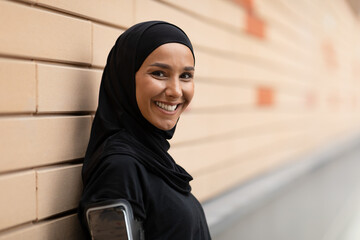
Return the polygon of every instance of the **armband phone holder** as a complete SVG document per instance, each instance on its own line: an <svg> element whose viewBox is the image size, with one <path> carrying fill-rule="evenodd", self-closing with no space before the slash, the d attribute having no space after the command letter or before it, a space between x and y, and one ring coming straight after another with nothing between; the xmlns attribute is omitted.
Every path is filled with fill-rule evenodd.
<svg viewBox="0 0 360 240"><path fill-rule="evenodd" d="M142 227L141 222L134 220L133 212L131 206L129 202L123 199L116 200L110 200L94 203L88 205L85 210L87 223L88 227L92 240L144 240L144 233Z"/></svg>

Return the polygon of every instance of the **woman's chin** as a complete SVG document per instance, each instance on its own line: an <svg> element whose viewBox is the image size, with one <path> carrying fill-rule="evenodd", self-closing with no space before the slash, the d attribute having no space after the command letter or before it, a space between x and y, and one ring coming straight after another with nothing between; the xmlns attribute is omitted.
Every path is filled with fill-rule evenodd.
<svg viewBox="0 0 360 240"><path fill-rule="evenodd" d="M177 122L178 121L173 122L173 121L171 122L165 122L153 124L156 127L161 130L166 131L170 130L174 128Z"/></svg>

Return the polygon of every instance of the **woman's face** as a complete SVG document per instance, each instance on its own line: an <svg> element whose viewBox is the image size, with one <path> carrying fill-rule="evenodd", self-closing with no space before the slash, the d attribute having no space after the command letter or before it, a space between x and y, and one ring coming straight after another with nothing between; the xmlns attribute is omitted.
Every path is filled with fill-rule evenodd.
<svg viewBox="0 0 360 240"><path fill-rule="evenodd" d="M194 93L194 84L193 80L194 72L194 61L193 56L189 48L183 44L175 43L168 43L160 46L153 51L145 60L135 75L136 85L136 98L138 106L143 116L154 126L162 130L169 130L173 128L181 114L190 103Z"/></svg>

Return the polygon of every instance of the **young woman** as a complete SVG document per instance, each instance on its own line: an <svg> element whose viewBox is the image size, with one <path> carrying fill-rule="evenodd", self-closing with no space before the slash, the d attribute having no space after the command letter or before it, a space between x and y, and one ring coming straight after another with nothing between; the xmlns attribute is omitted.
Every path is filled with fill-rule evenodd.
<svg viewBox="0 0 360 240"><path fill-rule="evenodd" d="M170 146L167 140L173 136L179 117L191 101L194 93L194 71L195 59L191 42L183 31L176 26L166 22L158 21L152 21L137 24L127 30L120 36L109 54L103 74L100 88L99 103L93 124L90 139L83 166L83 178L84 188L79 207L79 216L82 223L86 225L85 210L89 204L115 199L124 199L130 203L135 219L141 222L146 240L156 239L203 240L211 239L203 210L200 204L192 194L189 182L193 179L181 166L177 165L168 152Z"/></svg>

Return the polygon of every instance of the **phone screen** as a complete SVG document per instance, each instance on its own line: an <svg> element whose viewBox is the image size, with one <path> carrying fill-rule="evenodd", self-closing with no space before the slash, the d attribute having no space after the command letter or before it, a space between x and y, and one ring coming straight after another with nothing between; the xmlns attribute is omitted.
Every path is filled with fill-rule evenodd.
<svg viewBox="0 0 360 240"><path fill-rule="evenodd" d="M91 234L94 240L104 240L102 239L111 240L121 240L123 239L128 240L130 234L128 226L128 220L124 209L120 207L109 207L105 208L97 208L89 209L87 214L88 222L89 226L91 230Z"/></svg>

